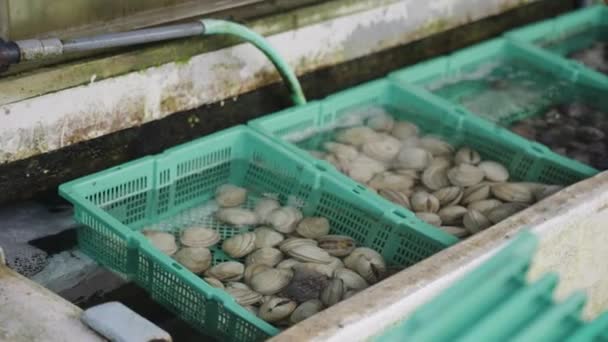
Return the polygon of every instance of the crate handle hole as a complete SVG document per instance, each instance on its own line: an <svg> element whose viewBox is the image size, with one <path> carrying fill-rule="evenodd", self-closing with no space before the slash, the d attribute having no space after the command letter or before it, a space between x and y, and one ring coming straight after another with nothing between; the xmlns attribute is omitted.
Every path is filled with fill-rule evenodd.
<svg viewBox="0 0 608 342"><path fill-rule="evenodd" d="M358 194L360 194L360 190L358 189L352 189L353 193L360 195Z"/></svg>
<svg viewBox="0 0 608 342"><path fill-rule="evenodd" d="M399 217L404 219L408 217L407 216L404 212L398 210L394 210L393 213L394 214Z"/></svg>
<svg viewBox="0 0 608 342"><path fill-rule="evenodd" d="M180 264L174 262L173 264L172 262L172 266L177 269L180 270L184 269L183 268Z"/></svg>
<svg viewBox="0 0 608 342"><path fill-rule="evenodd" d="M328 170L327 169L325 165L319 164L315 164L316 168L319 170L324 172Z"/></svg>

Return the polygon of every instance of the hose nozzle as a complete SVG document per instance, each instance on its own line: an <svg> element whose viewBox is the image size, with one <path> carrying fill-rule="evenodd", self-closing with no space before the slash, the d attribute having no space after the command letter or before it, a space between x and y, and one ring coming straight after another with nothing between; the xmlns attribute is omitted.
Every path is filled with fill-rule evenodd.
<svg viewBox="0 0 608 342"><path fill-rule="evenodd" d="M0 40L0 73L6 71L10 65L19 63L21 58L20 48L16 43L12 42L7 42L1 39Z"/></svg>

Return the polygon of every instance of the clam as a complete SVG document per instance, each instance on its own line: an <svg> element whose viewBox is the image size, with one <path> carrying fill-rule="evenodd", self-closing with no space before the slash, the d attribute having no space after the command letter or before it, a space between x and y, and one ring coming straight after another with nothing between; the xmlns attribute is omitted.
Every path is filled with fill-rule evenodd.
<svg viewBox="0 0 608 342"><path fill-rule="evenodd" d="M182 245L190 247L210 247L215 245L220 239L219 233L215 230L207 228L201 227L191 227L183 230L180 237L180 241Z"/></svg>
<svg viewBox="0 0 608 342"><path fill-rule="evenodd" d="M481 182L485 176L483 171L477 167L469 164L461 164L449 170L447 174L448 178L453 185L462 187L466 187L475 185Z"/></svg>
<svg viewBox="0 0 608 342"><path fill-rule="evenodd" d="M491 222L497 223L518 212L526 208L527 206L526 204L519 202L513 202L511 203L504 203L489 211L487 215Z"/></svg>
<svg viewBox="0 0 608 342"><path fill-rule="evenodd" d="M509 173L507 169L503 165L493 161L484 161L479 163L478 167L483 171L486 179L490 181L497 182L506 182L509 178Z"/></svg>
<svg viewBox="0 0 608 342"><path fill-rule="evenodd" d="M463 190L459 187L454 186L450 186L438 190L432 193L439 201L441 206L447 206L454 205L460 202L463 195Z"/></svg>
<svg viewBox="0 0 608 342"><path fill-rule="evenodd" d="M301 264L301 262L297 260L292 258L289 258L282 261L278 264L277 263L276 268L288 269L292 269L295 266L299 264Z"/></svg>
<svg viewBox="0 0 608 342"><path fill-rule="evenodd" d="M341 143L352 145L358 147L368 142L374 141L378 140L378 134L372 129L368 127L362 126L357 127L353 127L342 130L337 133L335 137L335 140Z"/></svg>
<svg viewBox="0 0 608 342"><path fill-rule="evenodd" d="M185 267L192 272L196 274L202 273L210 267L212 261L212 257L211 253L209 249L205 247L184 247L177 252L173 257L177 261Z"/></svg>
<svg viewBox="0 0 608 342"><path fill-rule="evenodd" d="M452 166L453 166L452 159L449 155L442 155L438 156L434 156L429 166L430 167L432 166L441 168L443 167L448 168Z"/></svg>
<svg viewBox="0 0 608 342"><path fill-rule="evenodd" d="M314 239L328 234L330 230L330 226L329 222L326 218L322 217L306 217L300 221L296 228L296 232L303 237L308 238Z"/></svg>
<svg viewBox="0 0 608 342"><path fill-rule="evenodd" d="M481 158L478 152L468 147L461 147L456 153L454 157L454 161L457 165L460 164L467 164L476 165L480 163L481 159Z"/></svg>
<svg viewBox="0 0 608 342"><path fill-rule="evenodd" d="M372 249L364 247L358 247L349 256L344 259L344 263L346 267L358 273L366 280L370 283L374 283L380 280L386 271L386 265L382 256L377 252Z"/></svg>
<svg viewBox="0 0 608 342"><path fill-rule="evenodd" d="M283 253L287 253L290 250L294 248L299 246L306 245L317 246L318 244L316 240L306 238L290 237L282 242L279 246L279 248Z"/></svg>
<svg viewBox="0 0 608 342"><path fill-rule="evenodd" d="M409 199L406 193L405 192L387 189L383 189L379 190L379 195L388 200L394 203L409 209L411 209L411 207Z"/></svg>
<svg viewBox="0 0 608 342"><path fill-rule="evenodd" d="M225 287L223 283L219 280L215 278L211 277L203 277L204 281L208 283L211 286L215 288L224 289Z"/></svg>
<svg viewBox="0 0 608 342"><path fill-rule="evenodd" d="M396 174L406 176L414 180L416 180L420 179L420 172L412 169L395 169L391 172L393 172Z"/></svg>
<svg viewBox="0 0 608 342"><path fill-rule="evenodd" d="M393 137L388 137L377 141L373 141L363 144L361 149L362 153L373 159L377 160L381 162L388 162L395 158L396 155L398 154L401 147L401 142Z"/></svg>
<svg viewBox="0 0 608 342"><path fill-rule="evenodd" d="M331 277L335 269L335 264L333 264L333 259L328 263L324 264L313 262L302 262L301 264L294 266L294 268L298 268L307 269L323 275L327 277Z"/></svg>
<svg viewBox="0 0 608 342"><path fill-rule="evenodd" d="M251 232L236 235L225 240L222 245L222 250L232 257L235 258L241 258L250 253L255 249L255 243L256 235Z"/></svg>
<svg viewBox="0 0 608 342"><path fill-rule="evenodd" d="M476 210L480 212L481 213L486 214L491 210L501 205L503 203L499 200L495 199L484 199L486 200L481 200L472 202L468 204L467 209L472 210Z"/></svg>
<svg viewBox="0 0 608 342"><path fill-rule="evenodd" d="M399 152L396 158L395 166L399 168L417 170L424 170L430 163L432 159L432 155L427 151L423 149L415 147L403 147Z"/></svg>
<svg viewBox="0 0 608 342"><path fill-rule="evenodd" d="M333 142L327 142L323 144L323 145L326 150L330 152L335 156L337 160L340 165L349 164L359 156L359 151L354 147L349 145Z"/></svg>
<svg viewBox="0 0 608 342"><path fill-rule="evenodd" d="M469 236L470 232L466 229L461 227L451 226L440 226L439 229L458 238L465 238Z"/></svg>
<svg viewBox="0 0 608 342"><path fill-rule="evenodd" d="M268 198L261 198L256 204L253 210L254 212L262 223L267 223L269 214L274 210L280 208L280 203L274 199Z"/></svg>
<svg viewBox="0 0 608 342"><path fill-rule="evenodd" d="M314 315L319 312L323 309L323 304L320 300L316 299L312 299L307 301L306 301L299 305L291 314L289 319L291 324L296 324Z"/></svg>
<svg viewBox="0 0 608 342"><path fill-rule="evenodd" d="M341 162L337 159L335 155L331 154L328 154L322 159L329 163L333 165L336 169L337 170L344 173L347 173L350 167L350 165Z"/></svg>
<svg viewBox="0 0 608 342"><path fill-rule="evenodd" d="M314 299L318 299L322 290L325 288L328 283L329 276L324 273L318 272L316 268L307 266L306 264L301 264L294 267L294 275L290 283L281 291L280 295L294 300L298 302L302 302ZM314 264L320 266L326 266L319 264Z"/></svg>
<svg viewBox="0 0 608 342"><path fill-rule="evenodd" d="M336 278L332 278L324 289L321 293L320 298L323 303L328 307L337 304L342 299L344 291L344 283L342 279Z"/></svg>
<svg viewBox="0 0 608 342"><path fill-rule="evenodd" d="M247 196L247 189L230 184L225 184L220 186L216 189L215 196L216 201L220 207L236 207L241 205L246 202Z"/></svg>
<svg viewBox="0 0 608 342"><path fill-rule="evenodd" d="M237 226L241 226L256 225L259 220L258 216L252 211L247 209L241 208L225 208L217 211L215 215L218 220L222 222Z"/></svg>
<svg viewBox="0 0 608 342"><path fill-rule="evenodd" d="M492 222L483 214L475 210L468 210L466 214L463 217L463 223L466 229L472 234L477 233L491 226Z"/></svg>
<svg viewBox="0 0 608 342"><path fill-rule="evenodd" d="M351 253L355 248L356 244L355 240L350 237L342 235L326 235L317 239L319 247L324 250L328 252L332 256L342 257L347 255Z"/></svg>
<svg viewBox="0 0 608 342"><path fill-rule="evenodd" d="M297 306L296 302L286 298L278 297L274 297L262 304L259 310L259 317L268 322L276 322L284 319L290 316Z"/></svg>
<svg viewBox="0 0 608 342"><path fill-rule="evenodd" d="M259 313L259 309L256 307L251 305L247 305L243 307L254 315L257 316Z"/></svg>
<svg viewBox="0 0 608 342"><path fill-rule="evenodd" d="M414 184L415 180L411 177L390 172L383 172L377 174L369 181L367 185L372 188L378 190L386 189L397 190L404 190L406 191L411 188Z"/></svg>
<svg viewBox="0 0 608 342"><path fill-rule="evenodd" d="M306 150L306 152L310 154L313 157L317 159L324 159L326 155L326 153L321 151L315 150Z"/></svg>
<svg viewBox="0 0 608 342"><path fill-rule="evenodd" d="M252 232L256 235L255 242L255 248L273 247L278 245L284 240L284 236L280 233L271 228L265 227L258 227Z"/></svg>
<svg viewBox="0 0 608 342"><path fill-rule="evenodd" d="M354 160L353 160L348 171L347 172L348 176L357 181L364 184L371 180L375 174L382 172L386 170L386 166L382 163L365 155L360 155Z"/></svg>
<svg viewBox="0 0 608 342"><path fill-rule="evenodd" d="M396 121L393 126L391 132L392 135L400 140L404 140L411 137L416 137L419 131L418 127L414 124L409 122L403 121Z"/></svg>
<svg viewBox="0 0 608 342"><path fill-rule="evenodd" d="M142 233L151 243L155 247L163 253L167 255L171 256L177 252L178 248L173 234L167 232L147 230L142 231Z"/></svg>
<svg viewBox="0 0 608 342"><path fill-rule="evenodd" d="M383 132L390 132L393 128L395 121L391 116L385 113L381 113L368 118L365 123L367 127L371 128L376 131Z"/></svg>
<svg viewBox="0 0 608 342"><path fill-rule="evenodd" d="M255 274L251 277L250 282L252 289L259 293L266 295L272 295L279 292L289 284L293 276L293 271L288 269L279 269L271 268Z"/></svg>
<svg viewBox="0 0 608 342"><path fill-rule="evenodd" d="M450 181L447 176L448 165L444 165L443 163L436 163L434 160L429 167L426 168L423 173L421 178L424 185L430 189L434 191L451 186Z"/></svg>
<svg viewBox="0 0 608 342"><path fill-rule="evenodd" d="M243 280L244 278L245 283L250 284L253 276L259 273L267 270L272 268L273 267L263 264L259 264L253 263L255 264L250 264L245 268L244 273Z"/></svg>
<svg viewBox="0 0 608 342"><path fill-rule="evenodd" d="M326 264L332 261L328 252L316 246L312 245L305 244L303 245L297 246L290 249L286 252L288 255L298 260L305 262L312 262Z"/></svg>
<svg viewBox="0 0 608 342"><path fill-rule="evenodd" d="M334 278L342 279L345 287L347 289L361 290L368 287L369 285L366 280L357 273L356 272L346 268L339 268L334 271Z"/></svg>
<svg viewBox="0 0 608 342"><path fill-rule="evenodd" d="M454 150L453 146L439 138L431 136L425 136L420 139L419 143L419 147L429 152L434 156L448 155L453 154Z"/></svg>
<svg viewBox="0 0 608 342"><path fill-rule="evenodd" d="M245 306L255 304L261 301L262 295L256 292L251 290L247 285L240 283L228 283L226 287L225 286L225 291L231 295L236 300L238 304Z"/></svg>
<svg viewBox="0 0 608 342"><path fill-rule="evenodd" d="M238 262L232 261L226 261L218 264L212 267L205 272L205 276L215 278L221 281L236 281L240 280L243 276L244 270L244 265Z"/></svg>
<svg viewBox="0 0 608 342"><path fill-rule="evenodd" d="M522 184L516 183L500 183L492 185L491 190L492 194L499 199L507 202L511 202L530 203L534 201L534 196L530 188Z"/></svg>
<svg viewBox="0 0 608 342"><path fill-rule="evenodd" d="M536 201L540 201L562 190L564 187L560 185L546 185L548 186L543 186L542 188L535 191L534 190L534 194Z"/></svg>
<svg viewBox="0 0 608 342"><path fill-rule="evenodd" d="M436 213L422 212L417 212L416 215L418 218L432 225L436 226L440 226L442 223L441 219Z"/></svg>
<svg viewBox="0 0 608 342"><path fill-rule="evenodd" d="M491 190L490 184L486 183L480 183L467 188L463 191L463 195L460 203L464 205L468 205L470 203L487 199L490 195L490 188Z"/></svg>
<svg viewBox="0 0 608 342"><path fill-rule="evenodd" d="M281 233L288 234L294 232L298 223L303 217L302 212L298 209L294 207L288 206L287 206L273 210L268 216L268 223L276 230Z"/></svg>
<svg viewBox="0 0 608 342"><path fill-rule="evenodd" d="M330 268L334 271L337 269L346 267L344 265L344 264L341 259L338 258L332 255L330 263L326 264L322 264L327 266Z"/></svg>
<svg viewBox="0 0 608 342"><path fill-rule="evenodd" d="M248 255L247 254L246 263L247 265L254 264L264 264L272 267L278 264L283 259L283 255L281 251L277 249L269 247L265 247L255 251Z"/></svg>
<svg viewBox="0 0 608 342"><path fill-rule="evenodd" d="M413 194L410 200L411 205L413 210L417 212L424 212L435 213L439 210L440 206L439 200L434 196L424 191L418 191Z"/></svg>
<svg viewBox="0 0 608 342"><path fill-rule="evenodd" d="M437 213L441 220L443 225L448 225L461 224L463 216L467 213L467 208L460 206L455 205L453 206L448 206L440 209Z"/></svg>

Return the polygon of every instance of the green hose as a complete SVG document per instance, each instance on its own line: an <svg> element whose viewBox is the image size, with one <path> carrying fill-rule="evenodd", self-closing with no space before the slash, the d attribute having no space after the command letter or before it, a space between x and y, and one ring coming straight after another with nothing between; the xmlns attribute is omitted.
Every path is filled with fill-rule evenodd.
<svg viewBox="0 0 608 342"><path fill-rule="evenodd" d="M278 70L284 80L290 89L292 101L297 105L305 104L306 100L299 82L296 76L290 67L274 48L268 42L265 38L244 26L239 24L223 20L209 19L205 19L201 21L204 26L204 35L227 34L236 36L254 45L267 56Z"/></svg>

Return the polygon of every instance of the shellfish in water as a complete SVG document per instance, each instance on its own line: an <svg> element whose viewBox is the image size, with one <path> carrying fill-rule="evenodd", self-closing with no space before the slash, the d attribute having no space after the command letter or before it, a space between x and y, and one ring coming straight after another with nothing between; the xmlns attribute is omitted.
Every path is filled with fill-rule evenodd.
<svg viewBox="0 0 608 342"><path fill-rule="evenodd" d="M280 321L290 316L292 312L296 309L297 305L295 301L290 300L286 298L278 297L274 297L269 300L263 303L259 310L259 317L268 322L275 322Z"/></svg>
<svg viewBox="0 0 608 342"><path fill-rule="evenodd" d="M273 228L279 232L286 234L291 233L295 231L297 225L303 216L300 210L294 207L287 206L285 207L279 208L272 211L268 216L268 222Z"/></svg>
<svg viewBox="0 0 608 342"><path fill-rule="evenodd" d="M238 262L232 261L226 261L218 264L212 267L205 272L205 276L215 278L221 281L236 281L240 280L243 276L244 270L245 269L244 265Z"/></svg>
<svg viewBox="0 0 608 342"><path fill-rule="evenodd" d="M332 260L328 252L316 246L307 244L303 244L292 248L285 252L295 259L305 262L310 262L326 264L331 262Z"/></svg>
<svg viewBox="0 0 608 342"><path fill-rule="evenodd" d="M468 147L461 147L456 153L454 157L454 162L457 164L469 164L476 165L480 163L481 159L481 157L478 152Z"/></svg>
<svg viewBox="0 0 608 342"><path fill-rule="evenodd" d="M434 196L424 191L418 191L413 194L410 202L413 210L417 212L422 212L435 213L439 210L440 206L439 200Z"/></svg>
<svg viewBox="0 0 608 342"><path fill-rule="evenodd" d="M419 131L418 127L414 124L404 121L395 122L391 131L391 134L395 137L401 140L404 140L411 137L415 137L418 135Z"/></svg>
<svg viewBox="0 0 608 342"><path fill-rule="evenodd" d="M177 261L192 272L196 274L200 274L209 268L211 264L212 258L211 252L208 248L204 247L184 247L177 252L173 257Z"/></svg>
<svg viewBox="0 0 608 342"><path fill-rule="evenodd" d="M274 199L268 198L263 198L258 201L255 206L253 211L258 217L261 223L267 223L269 214L276 209L280 208L280 203Z"/></svg>
<svg viewBox="0 0 608 342"><path fill-rule="evenodd" d="M490 194L490 184L484 182L467 188L463 192L463 196L460 204L466 205L473 202L484 200L488 198Z"/></svg>
<svg viewBox="0 0 608 342"><path fill-rule="evenodd" d="M251 264L245 267L244 276L243 276L245 283L250 284L251 284L251 280L253 276L257 274L267 270L272 269L272 267L264 264Z"/></svg>
<svg viewBox="0 0 608 342"><path fill-rule="evenodd" d="M341 257L348 255L355 249L356 245L355 240L347 236L339 235L327 235L317 239L320 248L326 251L331 255Z"/></svg>
<svg viewBox="0 0 608 342"><path fill-rule="evenodd" d="M358 150L354 147L349 145L339 143L331 142L327 142L323 144L325 149L333 154L336 158L340 165L346 164L350 164L354 159L356 159L359 154Z"/></svg>
<svg viewBox="0 0 608 342"><path fill-rule="evenodd" d="M437 156L448 155L453 154L454 150L453 146L437 137L429 136L425 136L420 139L419 143L419 147L431 153L434 157Z"/></svg>
<svg viewBox="0 0 608 342"><path fill-rule="evenodd" d="M374 283L381 279L386 272L386 264L382 255L370 248L364 247L358 247L348 256L343 260L346 267L358 273L370 283Z"/></svg>
<svg viewBox="0 0 608 342"><path fill-rule="evenodd" d="M395 121L391 116L385 113L381 113L371 117L366 120L366 126L371 128L376 131L381 132L390 132L393 128Z"/></svg>
<svg viewBox="0 0 608 342"><path fill-rule="evenodd" d="M425 186L434 191L451 186L450 181L447 176L448 165L441 164L435 163L435 159L428 168L425 169L422 175L422 182Z"/></svg>
<svg viewBox="0 0 608 342"><path fill-rule="evenodd" d="M180 241L182 245L190 247L210 247L215 245L220 239L219 233L215 230L207 228L201 227L191 227L183 230L180 237Z"/></svg>
<svg viewBox="0 0 608 342"><path fill-rule="evenodd" d="M302 219L296 228L296 232L300 235L306 238L315 239L328 234L330 230L330 226L329 222L326 218L322 217L307 217Z"/></svg>
<svg viewBox="0 0 608 342"><path fill-rule="evenodd" d="M348 170L347 174L353 179L359 182L364 184L371 180L375 174L382 172L386 170L386 166L382 163L365 155L359 155L351 164Z"/></svg>
<svg viewBox="0 0 608 342"><path fill-rule="evenodd" d="M483 214L475 210L468 210L466 214L463 217L463 223L466 229L473 234L477 233L491 226L492 222Z"/></svg>
<svg viewBox="0 0 608 342"><path fill-rule="evenodd" d="M335 278L330 279L328 284L323 290L320 297L321 301L328 307L336 304L342 299L344 291L344 284L343 279Z"/></svg>
<svg viewBox="0 0 608 342"><path fill-rule="evenodd" d="M273 248L266 247L257 250L247 256L246 261L246 265L257 264L264 264L272 267L276 265L283 260L283 256L282 252L277 249Z"/></svg>
<svg viewBox="0 0 608 342"><path fill-rule="evenodd" d="M146 230L141 233L147 237L150 242L158 249L163 253L167 255L172 256L178 249L175 238L171 233L159 231Z"/></svg>
<svg viewBox="0 0 608 342"><path fill-rule="evenodd" d="M279 246L279 248L282 252L286 253L290 250L296 247L303 245L308 245L317 246L318 244L316 240L306 238L290 237L282 242Z"/></svg>
<svg viewBox="0 0 608 342"><path fill-rule="evenodd" d="M447 176L451 183L456 186L465 187L476 185L482 181L485 175L483 171L477 167L469 164L461 164L449 170Z"/></svg>
<svg viewBox="0 0 608 342"><path fill-rule="evenodd" d="M342 279L347 290L348 289L361 290L368 287L369 285L366 280L357 273L356 272L346 268L339 268L334 271L334 277L337 278Z"/></svg>
<svg viewBox="0 0 608 342"><path fill-rule="evenodd" d="M470 203L467 207L467 209L472 210L476 210L483 214L486 214L493 209L501 205L503 203L499 200L493 199L488 199L484 200L476 201Z"/></svg>
<svg viewBox="0 0 608 342"><path fill-rule="evenodd" d="M387 137L380 140L365 143L362 147L362 152L369 157L373 159L377 160L381 162L388 162L395 158L396 155L398 154L401 147L401 142L393 137Z"/></svg>
<svg viewBox="0 0 608 342"><path fill-rule="evenodd" d="M215 288L224 289L225 287L223 283L217 279L212 277L203 277L204 281L208 283L211 286Z"/></svg>
<svg viewBox="0 0 608 342"><path fill-rule="evenodd" d="M436 226L440 226L442 223L441 219L436 213L422 212L417 212L415 215L420 219L432 225Z"/></svg>
<svg viewBox="0 0 608 342"><path fill-rule="evenodd" d="M323 304L320 300L316 299L312 299L307 301L306 301L301 304L294 310L289 319L291 324L296 324L314 315L319 312L323 309Z"/></svg>
<svg viewBox="0 0 608 342"><path fill-rule="evenodd" d="M446 225L461 224L463 216L468 212L467 208L460 206L447 206L438 211L439 218L440 216L442 224Z"/></svg>
<svg viewBox="0 0 608 342"><path fill-rule="evenodd" d="M527 206L526 204L518 202L511 203L504 203L489 211L487 214L488 219L493 223L497 223L518 212L526 208Z"/></svg>
<svg viewBox="0 0 608 342"><path fill-rule="evenodd" d="M373 129L363 126L358 127L354 127L345 129L341 131L336 134L335 140L341 143L352 145L358 147L368 142L374 141L379 139L378 135Z"/></svg>
<svg viewBox="0 0 608 342"><path fill-rule="evenodd" d="M430 163L432 159L431 154L427 151L423 149L415 147L403 147L399 152L396 158L395 163L398 168L418 170L424 170Z"/></svg>
<svg viewBox="0 0 608 342"><path fill-rule="evenodd" d="M408 197L406 193L401 191L397 191L388 189L382 189L380 190L379 191L379 195L388 200L394 203L409 209L411 209L411 205Z"/></svg>
<svg viewBox="0 0 608 342"><path fill-rule="evenodd" d="M243 226L256 225L259 220L258 216L252 211L247 209L239 208L225 208L217 211L216 213L216 217L219 221L233 225L238 226Z"/></svg>
<svg viewBox="0 0 608 342"><path fill-rule="evenodd" d="M492 194L497 198L504 201L509 202L530 203L534 201L534 197L533 193L529 187L523 184L513 183L500 183L492 185L491 190Z"/></svg>
<svg viewBox="0 0 608 342"><path fill-rule="evenodd" d="M368 186L374 189L379 190L388 189L392 190L401 191L399 190L408 191L414 184L414 179L408 176L394 173L390 172L383 172L377 174L368 182Z"/></svg>
<svg viewBox="0 0 608 342"><path fill-rule="evenodd" d="M503 165L496 162L490 161L484 161L479 163L478 167L483 171L487 180L497 182L506 182L509 178L509 173L507 169Z"/></svg>
<svg viewBox="0 0 608 342"><path fill-rule="evenodd" d="M284 240L284 236L280 233L271 228L265 227L258 227L252 232L256 235L255 244L255 248L273 247L278 245Z"/></svg>
<svg viewBox="0 0 608 342"><path fill-rule="evenodd" d="M436 191L432 193L439 201L441 206L448 206L458 204L462 198L463 194L461 187L452 186L450 187L446 187Z"/></svg>
<svg viewBox="0 0 608 342"><path fill-rule="evenodd" d="M222 247L223 251L229 255L234 258L240 258L252 252L255 248L255 244L256 234L249 232L247 233L239 234L234 236L227 239L223 242Z"/></svg>
<svg viewBox="0 0 608 342"><path fill-rule="evenodd" d="M236 207L241 205L246 202L247 196L247 189L230 184L225 184L220 186L216 189L215 196L216 201L220 207Z"/></svg>
<svg viewBox="0 0 608 342"><path fill-rule="evenodd" d="M458 238L464 238L469 236L470 232L466 229L461 227L449 226L440 226L439 229Z"/></svg>
<svg viewBox="0 0 608 342"><path fill-rule="evenodd" d="M247 285L240 283L230 283L225 287L225 291L229 293L233 297L234 297L238 304L246 306L246 305L250 305L255 304L260 302L262 298L262 295L251 290Z"/></svg>
<svg viewBox="0 0 608 342"><path fill-rule="evenodd" d="M250 282L252 289L262 294L267 295L271 295L275 294L279 292L288 285L291 280L293 276L293 271L288 269L276 269L272 268L260 272L252 276Z"/></svg>

